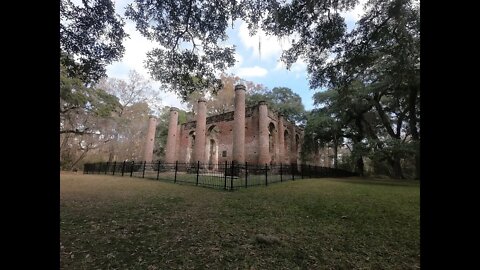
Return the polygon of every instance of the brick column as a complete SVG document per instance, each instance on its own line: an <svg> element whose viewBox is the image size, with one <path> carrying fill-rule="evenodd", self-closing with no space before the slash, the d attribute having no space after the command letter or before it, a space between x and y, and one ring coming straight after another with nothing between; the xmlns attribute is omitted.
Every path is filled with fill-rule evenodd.
<svg viewBox="0 0 480 270"><path fill-rule="evenodd" d="M279 161L283 163L284 163L285 158L285 154L284 135L285 129L284 131L283 115L281 114L279 114L278 119L278 129L279 135L278 133L279 142L278 140L279 154Z"/></svg>
<svg viewBox="0 0 480 270"><path fill-rule="evenodd" d="M233 135L233 139L232 160L242 165L245 161L245 101L245 95L246 89L244 85L235 85L235 101L234 120Z"/></svg>
<svg viewBox="0 0 480 270"><path fill-rule="evenodd" d="M268 109L265 101L260 101L258 106L259 112L259 136L258 143L259 141L258 148L259 152L258 159L258 164L264 164L270 162L269 147L269 142L268 119Z"/></svg>
<svg viewBox="0 0 480 270"><path fill-rule="evenodd" d="M156 129L156 118L152 116L150 116L148 123L148 127L145 145L144 152L144 160L147 162L152 162L153 157L154 141Z"/></svg>
<svg viewBox="0 0 480 270"><path fill-rule="evenodd" d="M176 151L177 131L178 113L178 109L174 107L171 107L170 110L167 141L166 147L165 162L168 163L174 163L176 158Z"/></svg>
<svg viewBox="0 0 480 270"><path fill-rule="evenodd" d="M205 156L206 134L206 101L203 97L198 100L198 105L196 119L195 139L194 152L194 162L200 161L200 163L205 163Z"/></svg>
<svg viewBox="0 0 480 270"><path fill-rule="evenodd" d="M184 162L185 159L182 151L181 143L181 139L183 135L182 128L181 124L177 125L176 142L176 146L175 151L174 160L177 161L181 160L181 162Z"/></svg>

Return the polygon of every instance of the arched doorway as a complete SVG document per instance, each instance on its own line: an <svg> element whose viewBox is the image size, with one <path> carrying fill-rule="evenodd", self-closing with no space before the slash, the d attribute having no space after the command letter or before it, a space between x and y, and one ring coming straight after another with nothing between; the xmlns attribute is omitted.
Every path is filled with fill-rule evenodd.
<svg viewBox="0 0 480 270"><path fill-rule="evenodd" d="M275 126L271 121L268 127L269 135L269 149L270 159L270 163L276 163L276 154L275 147L276 149L277 132Z"/></svg>
<svg viewBox="0 0 480 270"><path fill-rule="evenodd" d="M206 156L208 157L207 162L208 160L208 169L211 170L217 170L218 168L218 135L219 131L217 125L213 125L208 128L207 133L207 138L206 143L207 141L206 150Z"/></svg>
<svg viewBox="0 0 480 270"><path fill-rule="evenodd" d="M186 163L189 163L191 159L193 152L195 141L195 131L190 131L188 137L187 153L186 156Z"/></svg>

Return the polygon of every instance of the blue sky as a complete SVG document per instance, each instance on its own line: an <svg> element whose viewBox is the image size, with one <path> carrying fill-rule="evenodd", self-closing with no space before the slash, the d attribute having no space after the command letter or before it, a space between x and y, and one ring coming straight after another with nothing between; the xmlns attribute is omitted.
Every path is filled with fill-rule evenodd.
<svg viewBox="0 0 480 270"><path fill-rule="evenodd" d="M267 36L261 31L254 36L249 36L247 27L243 21L237 20L234 24L234 28L228 29L229 38L225 43L236 46L236 65L225 72L238 76L246 80L261 84L270 89L277 87L287 87L301 96L304 105L306 110L311 110L313 106L312 96L316 91L310 90L308 82L308 76L306 72L306 63L299 59L288 71L279 60L283 49L288 49L290 45L289 38L281 40L275 37ZM140 35L135 29L134 23L126 18L126 23L125 28L130 37L124 43L126 50L122 60L107 66L107 76L127 80L129 70L135 70L145 77L150 79L148 72L145 68L143 63L146 58L146 53L157 46L153 43ZM172 92L165 92L162 96L162 101L163 105L174 106L185 109L186 107ZM351 29L362 13L362 8L359 4L355 9L345 14L347 26ZM116 7L117 13L123 16L125 6L133 1L131 0L114 0ZM158 88L160 85L152 80L152 86ZM261 47L259 52L259 39L261 43ZM366 2L362 0L361 3Z"/></svg>

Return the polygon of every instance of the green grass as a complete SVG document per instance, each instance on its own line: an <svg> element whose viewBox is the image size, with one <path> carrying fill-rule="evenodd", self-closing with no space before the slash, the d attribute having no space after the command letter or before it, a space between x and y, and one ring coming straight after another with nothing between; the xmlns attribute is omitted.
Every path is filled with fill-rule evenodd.
<svg viewBox="0 0 480 270"><path fill-rule="evenodd" d="M268 186L243 189L233 192L133 178L98 175L61 174L61 205L60 256L62 269L330 269L418 269L420 264L419 187L418 182L356 179L307 179ZM270 238L279 240L270 242L263 240Z"/></svg>
<svg viewBox="0 0 480 270"><path fill-rule="evenodd" d="M248 180L245 179L245 175L232 177L228 174L225 178L223 172L210 173L200 173L198 177L198 186L208 187L222 189L235 189L244 188L246 184L245 181L247 181L247 187L258 186L262 186L266 185L265 174L248 174ZM174 182L175 174L174 172L164 172L158 173L154 171L146 171L144 175L140 172L135 172L132 176L138 178L157 179L157 175L160 181ZM176 176L176 183L183 184L197 185L197 175L193 173L178 172ZM267 184L271 184L284 181L292 181L292 175L288 174L281 175L277 174L269 174L267 180ZM295 180L301 179L301 175L295 175ZM130 177L129 173L122 177ZM119 176L118 172L116 176Z"/></svg>

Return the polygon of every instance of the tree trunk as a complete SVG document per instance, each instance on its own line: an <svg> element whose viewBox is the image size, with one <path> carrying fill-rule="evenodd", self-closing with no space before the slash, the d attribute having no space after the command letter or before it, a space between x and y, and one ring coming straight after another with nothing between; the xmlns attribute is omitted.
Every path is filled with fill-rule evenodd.
<svg viewBox="0 0 480 270"><path fill-rule="evenodd" d="M415 179L418 180L420 179L420 153L418 150L415 154Z"/></svg>
<svg viewBox="0 0 480 270"><path fill-rule="evenodd" d="M78 157L76 161L73 162L69 168L69 170L73 170L77 164L79 162L85 157L87 153L90 149L87 148L86 150L82 152L82 154Z"/></svg>
<svg viewBox="0 0 480 270"><path fill-rule="evenodd" d="M357 146L356 145L361 142L361 140L365 137L364 134L364 128L362 124L362 116L361 114L359 118L358 116L355 120L356 125L358 130L358 134L352 138L353 142L354 142L353 147L353 149L356 155L358 155L358 151L356 150ZM358 175L363 177L364 175L364 168L363 155L359 155L356 161L355 168L356 168L355 172L359 174Z"/></svg>
<svg viewBox="0 0 480 270"><path fill-rule="evenodd" d="M108 163L109 161L109 163L113 162L114 158L114 151L112 148L109 153Z"/></svg>
<svg viewBox="0 0 480 270"><path fill-rule="evenodd" d="M114 161L115 161L115 148L117 144L118 140L118 133L115 134L115 138L114 140L111 144L110 146L109 157L108 162L110 162L110 163Z"/></svg>
<svg viewBox="0 0 480 270"><path fill-rule="evenodd" d="M358 173L359 176L363 177L364 175L364 166L363 157L359 157L356 161L356 167L355 165L356 169L355 172Z"/></svg>
<svg viewBox="0 0 480 270"><path fill-rule="evenodd" d="M395 155L394 153L393 158L390 159L390 163L392 167L393 171L393 178L398 179L405 179L405 177L404 177L401 165L401 161L400 157L396 154Z"/></svg>
<svg viewBox="0 0 480 270"><path fill-rule="evenodd" d="M60 146L60 152L62 152L67 147L69 139L70 139L70 134L66 134L62 136L64 137L62 142Z"/></svg>
<svg viewBox="0 0 480 270"><path fill-rule="evenodd" d="M337 169L338 167L338 143L335 139L334 141L334 168Z"/></svg>
<svg viewBox="0 0 480 270"><path fill-rule="evenodd" d="M417 105L416 107L417 101L418 87L414 86L410 88L409 99L409 124L413 141L418 143L419 145L420 141L420 136L416 124L417 126L417 114L416 116L417 109ZM415 179L420 179L420 155L419 146L415 153L414 160L415 158Z"/></svg>

